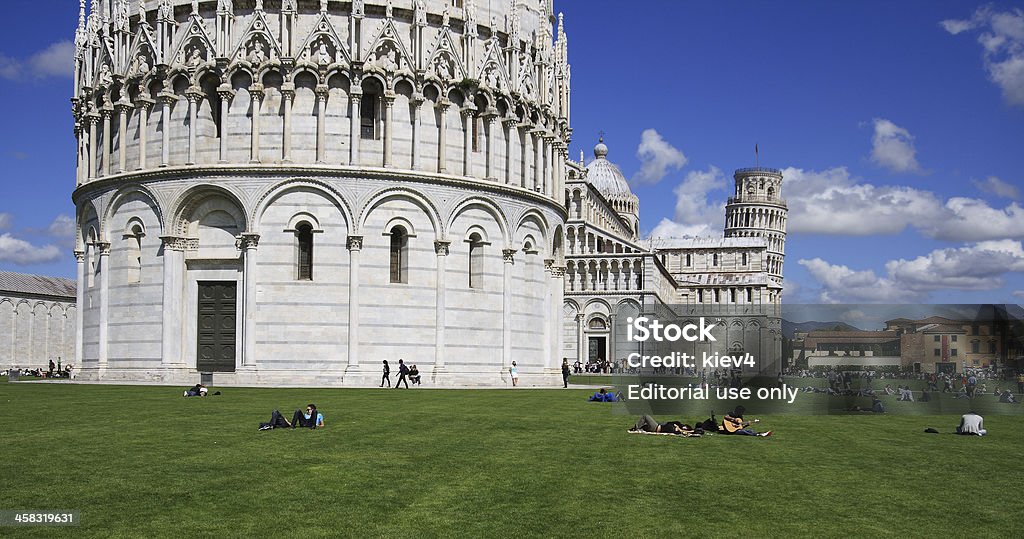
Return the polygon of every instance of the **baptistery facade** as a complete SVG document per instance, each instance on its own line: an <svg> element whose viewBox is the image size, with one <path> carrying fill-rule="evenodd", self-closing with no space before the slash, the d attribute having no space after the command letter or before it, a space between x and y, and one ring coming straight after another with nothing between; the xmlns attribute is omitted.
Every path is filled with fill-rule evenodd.
<svg viewBox="0 0 1024 539"><path fill-rule="evenodd" d="M559 375L565 257L562 252L570 75L565 34L549 0L404 0L388 1L280 0L93 0L80 2L73 106L77 136L78 306L76 362L84 379L193 382L201 372L214 372L217 384L361 385L379 381L381 361L414 363L431 384L503 385L513 359L523 383L548 383Z"/></svg>

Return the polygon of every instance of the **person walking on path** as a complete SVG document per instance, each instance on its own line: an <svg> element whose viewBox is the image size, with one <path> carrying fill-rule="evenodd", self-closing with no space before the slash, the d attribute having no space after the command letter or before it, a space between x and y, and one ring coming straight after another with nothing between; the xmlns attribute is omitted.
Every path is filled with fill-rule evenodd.
<svg viewBox="0 0 1024 539"><path fill-rule="evenodd" d="M394 389L398 389L400 384L404 383L407 390L409 387L407 376L409 372L409 368L405 364L403 359L399 359L399 369L398 367L399 378L395 381Z"/></svg>

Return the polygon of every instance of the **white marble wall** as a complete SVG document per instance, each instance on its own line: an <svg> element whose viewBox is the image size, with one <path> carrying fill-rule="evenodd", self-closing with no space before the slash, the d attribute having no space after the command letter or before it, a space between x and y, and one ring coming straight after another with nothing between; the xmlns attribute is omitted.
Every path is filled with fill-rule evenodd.
<svg viewBox="0 0 1024 539"><path fill-rule="evenodd" d="M62 364L73 364L75 335L76 305L72 302L66 301L44 300L11 293L1 293L0 298L0 367L18 366L22 368L46 368L49 360L57 361L58 357L62 359Z"/></svg>

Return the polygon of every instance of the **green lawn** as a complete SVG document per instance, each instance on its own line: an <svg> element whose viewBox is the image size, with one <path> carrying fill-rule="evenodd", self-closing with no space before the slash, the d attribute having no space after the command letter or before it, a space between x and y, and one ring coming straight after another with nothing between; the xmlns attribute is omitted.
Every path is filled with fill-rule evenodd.
<svg viewBox="0 0 1024 539"><path fill-rule="evenodd" d="M0 535L128 537L178 536L537 537L804 536L960 536L970 527L972 537L1019 536L1024 416L994 414L984 419L992 435L982 438L923 434L926 425L948 433L959 418L952 415L767 415L759 428L776 430L772 438L713 436L695 439L627 434L634 419L606 405L584 402L588 390L340 390L219 388L224 395L184 400L178 388L6 383L0 385L4 425L0 430L0 509L80 510L82 525L76 528L3 528ZM327 429L256 431L276 407L288 416L306 402L314 402L326 416Z"/></svg>

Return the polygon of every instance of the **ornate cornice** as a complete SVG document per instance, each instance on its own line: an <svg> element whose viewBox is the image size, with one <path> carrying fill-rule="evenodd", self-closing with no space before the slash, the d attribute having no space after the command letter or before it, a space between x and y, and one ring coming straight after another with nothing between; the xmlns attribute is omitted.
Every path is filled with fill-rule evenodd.
<svg viewBox="0 0 1024 539"><path fill-rule="evenodd" d="M115 188L128 183L146 183L171 180L225 177L266 178L279 180L289 178L328 178L369 179L387 181L397 180L414 183L452 187L518 198L547 208L567 219L567 210L556 200L529 189L469 177L418 171L347 165L315 165L275 164L244 165L239 164L219 164L215 165L193 165L166 167L155 167L141 171L133 171L109 175L80 185L71 196L76 204L92 193Z"/></svg>

